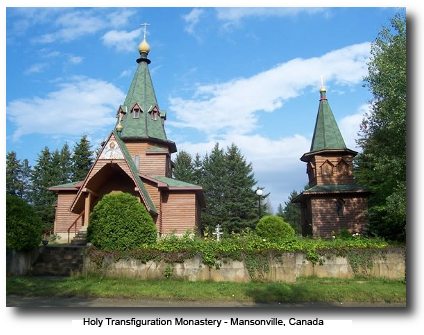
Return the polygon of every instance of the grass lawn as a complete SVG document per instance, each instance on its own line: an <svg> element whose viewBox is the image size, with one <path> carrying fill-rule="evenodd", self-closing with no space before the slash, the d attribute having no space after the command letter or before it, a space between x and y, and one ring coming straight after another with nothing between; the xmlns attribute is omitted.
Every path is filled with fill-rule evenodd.
<svg viewBox="0 0 424 335"><path fill-rule="evenodd" d="M93 276L77 276L64 278L22 277L12 277L6 278L6 295L46 296L69 297L77 296L86 297L132 297L146 297L158 299L203 300L233 300L240 301L293 303L310 302L384 302L391 303L406 302L406 283L401 281L378 279L339 279L301 278L295 283L279 283L257 282L245 283L219 282L195 282L167 279L155 281L123 278L109 278Z"/></svg>

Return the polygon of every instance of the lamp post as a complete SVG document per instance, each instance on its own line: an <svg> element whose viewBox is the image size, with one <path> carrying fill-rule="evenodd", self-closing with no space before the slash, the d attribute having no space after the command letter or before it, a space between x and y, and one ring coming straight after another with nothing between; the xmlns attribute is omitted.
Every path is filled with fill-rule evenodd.
<svg viewBox="0 0 424 335"><path fill-rule="evenodd" d="M258 205L259 219L261 219L261 197L263 193L263 191L262 190L258 188L256 191L256 195L258 195L259 201L258 200Z"/></svg>

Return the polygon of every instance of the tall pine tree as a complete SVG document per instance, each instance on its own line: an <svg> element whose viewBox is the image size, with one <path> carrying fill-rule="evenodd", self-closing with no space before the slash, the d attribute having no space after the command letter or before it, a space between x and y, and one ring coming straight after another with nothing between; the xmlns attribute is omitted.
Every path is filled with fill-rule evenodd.
<svg viewBox="0 0 424 335"><path fill-rule="evenodd" d="M88 140L86 135L83 135L79 142L75 146L73 150L72 161L72 181L79 181L84 180L94 161L93 156L93 151L91 150L91 146Z"/></svg>
<svg viewBox="0 0 424 335"><path fill-rule="evenodd" d="M66 142L62 148L59 154L60 179L60 184L72 182L72 155L70 151L69 146Z"/></svg>
<svg viewBox="0 0 424 335"><path fill-rule="evenodd" d="M6 154L6 194L10 195L17 196L27 201L29 200L30 188L30 177L31 169L26 158L22 161L17 158L17 153L13 151Z"/></svg>
<svg viewBox="0 0 424 335"><path fill-rule="evenodd" d="M45 232L52 230L54 221L55 213L54 204L56 200L56 195L52 192L48 190L48 188L57 184L57 171L54 166L55 163L53 159L55 155L51 153L48 147L45 147L38 156L38 158L32 172L31 178L32 184L31 201L37 214L41 218ZM55 160L57 160L57 155Z"/></svg>
<svg viewBox="0 0 424 335"><path fill-rule="evenodd" d="M190 183L195 183L194 169L191 155L188 153L184 151L180 151L177 155L175 160L174 163L173 175L175 179L183 181Z"/></svg>
<svg viewBox="0 0 424 335"><path fill-rule="evenodd" d="M211 231L219 224L223 226L226 215L224 204L228 187L228 179L226 173L224 149L219 148L219 144L217 142L209 156L207 153L203 160L203 181L202 185L205 196L206 207L202 213L201 218L201 228L202 232Z"/></svg>
<svg viewBox="0 0 424 335"><path fill-rule="evenodd" d="M251 163L247 163L237 146L233 144L225 151L216 143L211 153L205 155L201 171L198 167L200 158L196 157L195 164L195 175L201 179L201 185L204 191L206 204L206 209L202 212L201 221L202 229L212 231L219 223L226 233L235 232L239 232L246 228L253 228L257 222L258 218L258 198L254 191L256 183ZM266 204L262 203L262 207L265 208ZM266 195L261 197L265 199Z"/></svg>
<svg viewBox="0 0 424 335"><path fill-rule="evenodd" d="M293 190L290 194L288 201L284 202L285 208L279 203L277 215L281 217L290 224L297 234L301 234L301 211L300 204L296 203L292 203L292 200L299 195L297 191Z"/></svg>
<svg viewBox="0 0 424 335"><path fill-rule="evenodd" d="M227 187L224 199L224 204L225 214L223 224L227 231L233 231L238 232L245 228L254 228L258 218L256 210L258 198L253 189L256 184L251 163L248 164L236 145L232 144L227 150L224 158L226 173L225 179ZM265 201L263 201L264 208L266 206ZM265 200L265 196L261 197Z"/></svg>

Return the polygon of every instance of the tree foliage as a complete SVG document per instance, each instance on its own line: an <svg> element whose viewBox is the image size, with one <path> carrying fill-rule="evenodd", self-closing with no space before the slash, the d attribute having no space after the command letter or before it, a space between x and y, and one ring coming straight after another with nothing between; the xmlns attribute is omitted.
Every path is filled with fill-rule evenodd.
<svg viewBox="0 0 424 335"><path fill-rule="evenodd" d="M234 144L224 149L219 147L217 142L211 152L206 154L202 160L198 153L193 161L189 153L183 152L179 153L175 161L174 176L178 179L202 186L205 195L206 207L202 213L201 218L201 228L202 232L214 230L217 224L220 224L223 230L228 233L233 232L239 232L246 227L253 228L257 222L258 218L258 199L254 190L256 183L254 176L252 164L246 162L238 147ZM266 204L262 202L262 213L266 213ZM265 199L268 195L264 195L261 199Z"/></svg>
<svg viewBox="0 0 424 335"><path fill-rule="evenodd" d="M174 178L183 181L190 183L195 183L195 176L194 174L195 172L193 164L191 155L185 151L180 151L176 157L175 162L174 160L175 167L173 170L173 174Z"/></svg>
<svg viewBox="0 0 424 335"><path fill-rule="evenodd" d="M370 233L391 239L406 239L406 233L406 15L398 14L390 20L391 27L384 27L381 31L371 47L371 57L368 66L368 76L364 79L373 95L370 112L366 114L361 125L360 136L358 142L363 152L356 157L356 176L359 183L369 188L373 193L369 200Z"/></svg>
<svg viewBox="0 0 424 335"><path fill-rule="evenodd" d="M42 224L41 220L36 213L33 208L22 199L16 196L6 195L6 247L11 249L20 250L28 250L36 247L40 244L42 237Z"/></svg>
<svg viewBox="0 0 424 335"><path fill-rule="evenodd" d="M156 242L157 234L157 230L152 218L142 203L140 203L136 197L127 193L118 193L116 194L107 194L98 202L90 216L90 224L87 230L87 240L97 247L103 250L117 250L124 251L133 250L139 248L145 244L151 244Z"/></svg>
<svg viewBox="0 0 424 335"><path fill-rule="evenodd" d="M73 149L72 162L72 181L79 181L84 180L94 161L90 143L86 135L83 135L80 140Z"/></svg>
<svg viewBox="0 0 424 335"><path fill-rule="evenodd" d="M32 187L31 198L31 202L36 212L42 221L44 231L49 231L53 229L53 225L55 214L54 204L56 200L56 195L47 189L50 187L58 184L57 179L57 172L55 164L56 163L53 159L54 154L50 152L49 148L45 147L39 154L31 175Z"/></svg>
<svg viewBox="0 0 424 335"><path fill-rule="evenodd" d="M298 196L298 192L294 190L290 194L289 198L284 204L284 208L280 203L278 208L277 215L281 217L292 226L296 233L301 234L301 211L300 204L291 202L294 198Z"/></svg>
<svg viewBox="0 0 424 335"><path fill-rule="evenodd" d="M13 151L6 154L6 194L19 197L27 201L29 200L30 194L30 181L31 167L30 167L27 159L21 160L17 158L17 153Z"/></svg>
<svg viewBox="0 0 424 335"><path fill-rule="evenodd" d="M271 242L278 242L285 239L289 238L293 238L295 235L295 231L290 224L286 222L279 216L270 215L266 215L260 219L255 229L256 233L261 237Z"/></svg>

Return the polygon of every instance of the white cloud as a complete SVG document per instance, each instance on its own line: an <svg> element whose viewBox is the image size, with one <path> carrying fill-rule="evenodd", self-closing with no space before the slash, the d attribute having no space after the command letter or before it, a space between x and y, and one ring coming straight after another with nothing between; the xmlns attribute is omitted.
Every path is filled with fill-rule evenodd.
<svg viewBox="0 0 424 335"><path fill-rule="evenodd" d="M300 161L300 157L310 150L311 138L304 135L295 135L272 139L257 134L251 135L257 126L260 113L271 113L282 107L287 100L300 96L311 87L318 89L321 75L325 77L325 83L332 87L351 86L360 83L367 72L366 62L369 56L370 47L369 43L363 43L332 51L322 56L308 59L294 59L248 78L238 78L224 83L199 85L195 87L190 98L171 96L169 110L176 116L176 121L167 121L168 126L187 128L193 128L205 134L208 140L200 143L188 142L178 142L178 149L187 151L192 155L210 153L216 142L225 148L233 143L237 145L248 162L252 162L258 185L264 187L266 192L271 192L270 200L274 209L288 200L290 191L295 190L300 192L308 182L305 163ZM342 119L339 125L344 138L349 140L346 143L350 149L356 150L354 141L365 106L362 106L357 112Z"/></svg>
<svg viewBox="0 0 424 335"><path fill-rule="evenodd" d="M46 51L45 55L43 55L44 57L49 58L56 58L61 56L61 52L57 51L49 51L45 49L44 51Z"/></svg>
<svg viewBox="0 0 424 335"><path fill-rule="evenodd" d="M265 187L265 192L271 192L270 200L275 211L279 203L283 204L288 199L290 190L301 191L308 182L305 163L300 161L300 157L310 149L311 139L297 134L289 137L282 137L276 140L269 139L259 135L241 135L227 134L224 138L218 141L211 140L206 142L197 143L187 142L178 143L178 148L179 152L183 150L189 153L194 158L197 153L203 157L206 153L210 154L215 144L218 142L220 147L225 149L233 143L235 143L248 163L252 163L255 178L258 182L258 186ZM281 190L288 190L286 193Z"/></svg>
<svg viewBox="0 0 424 335"><path fill-rule="evenodd" d="M275 7L277 8L269 7L238 7L236 8L217 8L216 12L218 20L224 21L224 27L226 27L239 24L242 19L249 17L281 17L296 16L302 14L310 14L308 15L323 14L328 15L329 9L324 8L312 7Z"/></svg>
<svg viewBox="0 0 424 335"><path fill-rule="evenodd" d="M200 17L205 14L203 9L195 8L188 14L183 16L183 20L188 24L185 29L185 31L191 35L195 35L195 30L194 30L196 26L200 21Z"/></svg>
<svg viewBox="0 0 424 335"><path fill-rule="evenodd" d="M136 50L136 44L141 34L142 30L141 28L129 32L123 31L112 30L104 34L102 38L103 44L109 47L114 47L118 51L132 51Z"/></svg>
<svg viewBox="0 0 424 335"><path fill-rule="evenodd" d="M131 75L133 71L131 70L127 70L129 69L122 71L119 77L120 78L127 77Z"/></svg>
<svg viewBox="0 0 424 335"><path fill-rule="evenodd" d="M360 125L364 117L365 113L370 112L371 108L369 104L364 104L358 109L357 113L345 117L338 122L340 130L345 141L346 146L350 149L357 151L361 150L356 144L356 140L359 138L358 133L360 129Z"/></svg>
<svg viewBox="0 0 424 335"><path fill-rule="evenodd" d="M13 100L7 105L6 112L8 120L12 122L17 127L12 136L13 140L18 140L21 136L35 133L51 135L51 136L74 135L78 136L83 133L95 134L100 131L112 126L116 120L114 117L114 112L125 97L124 93L113 85L107 82L85 77L77 77L72 81L60 84L58 91L51 92L45 97L35 97L28 99Z"/></svg>
<svg viewBox="0 0 424 335"><path fill-rule="evenodd" d="M247 78L239 78L223 83L197 86L190 99L174 96L169 99L170 109L175 115L177 120L168 123L176 127L192 127L209 135L230 132L237 134L246 134L256 128L258 113L272 112L279 108L289 99L299 96L309 86L317 86L320 76L324 75L327 82L332 81L339 85L352 85L362 81L363 77L367 72L367 67L366 63L370 48L369 43L363 43L332 51L320 57L305 59L298 58L276 66L271 69Z"/></svg>
<svg viewBox="0 0 424 335"><path fill-rule="evenodd" d="M68 59L71 64L78 64L82 62L84 58L79 56L74 56L70 55Z"/></svg>
<svg viewBox="0 0 424 335"><path fill-rule="evenodd" d="M56 16L49 28L53 31L39 36L34 36L32 40L38 43L52 43L57 41L64 42L69 42L87 35L92 35L108 28L112 26L116 28L124 26L135 13L135 10L122 9L110 11L110 8L95 8L91 9L82 9L62 11L47 11L45 14L43 10L36 12L40 15ZM45 24L44 20L36 20L32 19L27 25ZM29 26L25 28L29 30Z"/></svg>
<svg viewBox="0 0 424 335"><path fill-rule="evenodd" d="M31 74L44 72L44 71L48 66L48 64L46 63L36 63L38 64L34 64L24 71L24 73L28 75Z"/></svg>

